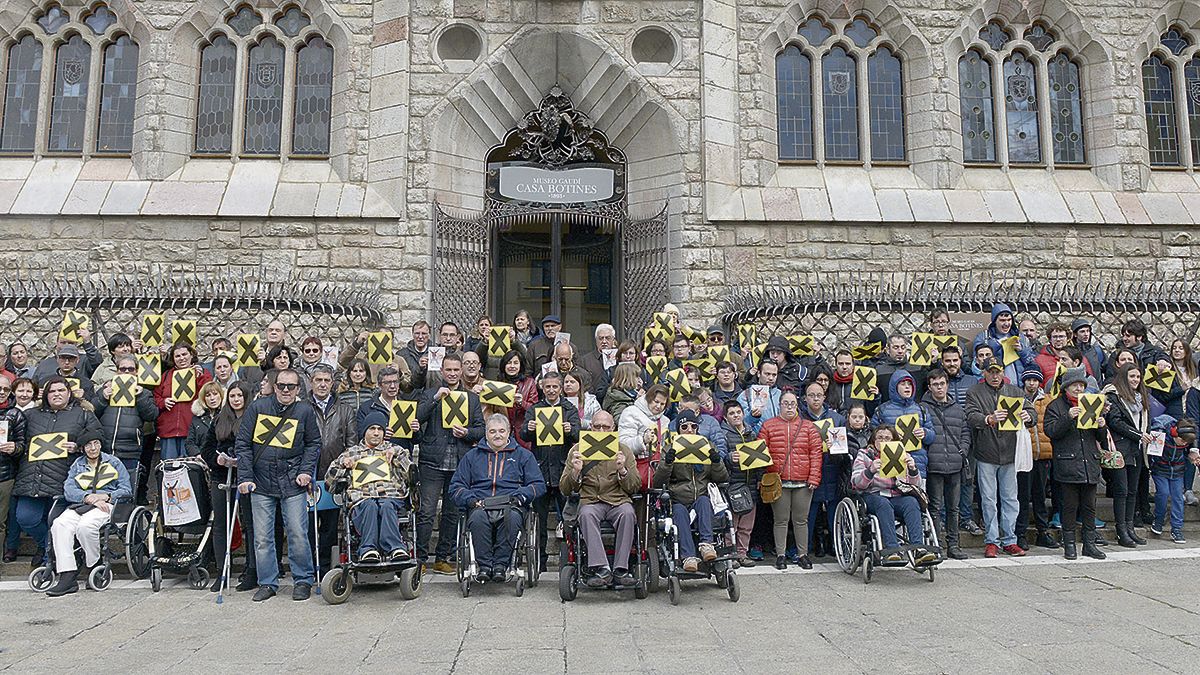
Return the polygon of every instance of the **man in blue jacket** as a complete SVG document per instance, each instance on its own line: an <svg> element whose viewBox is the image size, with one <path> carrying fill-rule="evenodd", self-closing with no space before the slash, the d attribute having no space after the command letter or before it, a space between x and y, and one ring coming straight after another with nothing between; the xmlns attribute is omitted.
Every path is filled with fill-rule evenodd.
<svg viewBox="0 0 1200 675"><path fill-rule="evenodd" d="M537 460L530 451L519 446L512 437L508 417L495 413L487 419L485 437L460 460L450 483L450 493L457 507L468 511L467 526L471 533L478 569L476 577L479 582L491 581L499 583L506 580L517 532L521 527L524 510L546 491L546 484ZM491 508L489 503L498 497L509 497L508 504L500 508Z"/></svg>
<svg viewBox="0 0 1200 675"><path fill-rule="evenodd" d="M278 562L274 537L276 508L281 509L287 536L289 565L294 581L292 600L308 600L314 580L312 551L308 534L307 493L317 466L322 440L314 411L309 403L298 400L300 376L296 370L279 370L272 396L254 401L243 415L235 441L240 494L249 496L252 508L255 554L259 588L253 598L256 603L276 596L278 588Z"/></svg>
<svg viewBox="0 0 1200 675"><path fill-rule="evenodd" d="M987 329L977 335L973 342L973 348L977 349L982 344L987 344L992 350L992 354L997 361L1004 363L1004 352L1000 341L1012 337L1018 337L1017 350L1019 358L1011 363L1004 366L1004 374L1010 384L1020 387L1025 369L1037 368L1036 353L1025 337L1021 335L1015 324L1012 308L1003 303L994 303L991 313L991 321Z"/></svg>
<svg viewBox="0 0 1200 675"><path fill-rule="evenodd" d="M921 449L910 452L913 457L922 478L926 478L928 465L927 448L935 441L936 433L928 412L917 402L915 380L907 370L896 370L891 379L889 399L880 405L871 419L872 427L882 426L895 427L896 420L903 415L918 414L920 422L914 433L921 442Z"/></svg>

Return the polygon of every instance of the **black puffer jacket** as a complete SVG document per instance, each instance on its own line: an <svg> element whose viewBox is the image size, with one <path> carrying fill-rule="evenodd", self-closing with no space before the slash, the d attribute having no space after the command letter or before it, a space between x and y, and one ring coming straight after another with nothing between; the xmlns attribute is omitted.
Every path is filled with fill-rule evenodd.
<svg viewBox="0 0 1200 675"><path fill-rule="evenodd" d="M564 468L568 449L578 442L581 427L578 408L564 397L560 397L556 404L552 404L545 400L540 400L527 410L525 417L518 431L519 438L529 443L532 451L536 458L549 488L556 488ZM536 438L536 433L528 429L529 422L535 420L536 410L554 405L561 406L563 413L563 421L571 426L570 431L564 433L564 443L560 445L538 445Z"/></svg>
<svg viewBox="0 0 1200 675"><path fill-rule="evenodd" d="M28 453L22 454L13 491L14 495L32 497L56 497L62 495L70 467L82 449L77 447L76 452L64 458L35 461L28 461ZM39 435L60 432L66 432L69 442L74 442L84 431L101 432L100 424L93 413L82 408L76 399L70 398L66 408L56 411L46 407L38 406L25 411L27 435L30 440Z"/></svg>
<svg viewBox="0 0 1200 675"><path fill-rule="evenodd" d="M420 465L435 468L452 471L460 460L484 437L485 425L481 406L477 394L467 391L468 403L468 423L466 427L467 433L462 439L454 437L451 429L447 429L442 426L441 401L435 398L439 388L430 388L423 391L418 403L416 415L420 425L420 448L418 459Z"/></svg>
<svg viewBox="0 0 1200 675"><path fill-rule="evenodd" d="M1076 428L1076 420L1070 416L1069 411L1074 404L1070 403L1066 395L1061 395L1051 402L1045 411L1044 431L1051 440L1053 452L1052 465L1054 480L1061 483L1072 484L1098 484L1101 474L1099 445L1102 438L1106 439L1105 429L1080 430Z"/></svg>
<svg viewBox="0 0 1200 675"><path fill-rule="evenodd" d="M300 474L307 474L315 479L315 471L321 443L320 433L314 412L307 402L297 401L287 406L280 405L275 395L254 401L242 416L235 443L235 455L238 461L237 471L239 483L254 482L256 493L277 498L288 498L305 492L307 488L299 486L295 481ZM295 421L296 426L290 447L285 448L254 442L254 434L259 415L267 415Z"/></svg>
<svg viewBox="0 0 1200 675"><path fill-rule="evenodd" d="M765 469L753 469L746 471L742 470L738 462L734 462L730 456L738 444L756 441L756 435L748 426L743 426L743 431L739 432L726 422L722 422L721 429L725 436L725 440L729 453L725 460L729 473L729 480L730 484L745 483L756 501L759 497L759 482Z"/></svg>
<svg viewBox="0 0 1200 675"><path fill-rule="evenodd" d="M1149 418L1147 408L1143 407L1136 420L1128 407L1124 404L1116 392L1112 392L1107 396L1110 407L1106 420L1116 446L1123 456L1126 466L1143 467L1147 465L1142 448L1142 434L1149 431Z"/></svg>
<svg viewBox="0 0 1200 675"><path fill-rule="evenodd" d="M966 421L966 413L963 407L957 404L949 396L944 404L935 400L931 392L927 392L922 399L922 405L929 413L936 432L934 442L928 446L928 472L938 474L954 474L960 472L967 460L970 444L971 433Z"/></svg>
<svg viewBox="0 0 1200 675"><path fill-rule="evenodd" d="M15 479L21 458L27 451L27 444L28 440L25 415L15 407L15 403L11 396L0 410L0 421L8 421L7 441L16 444L12 454L0 453L0 482L7 482Z"/></svg>
<svg viewBox="0 0 1200 675"><path fill-rule="evenodd" d="M155 404L151 390L144 388L136 395L134 407L120 407L110 406L108 398L101 394L94 398L95 413L103 430L102 443L103 451L124 460L135 460L140 457L143 441L143 431L145 424L154 422L159 414L159 409Z"/></svg>

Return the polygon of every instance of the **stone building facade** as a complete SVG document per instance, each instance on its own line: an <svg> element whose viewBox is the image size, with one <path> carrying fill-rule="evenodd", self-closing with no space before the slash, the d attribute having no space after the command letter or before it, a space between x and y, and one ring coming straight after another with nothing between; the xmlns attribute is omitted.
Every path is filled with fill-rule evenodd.
<svg viewBox="0 0 1200 675"><path fill-rule="evenodd" d="M453 269L453 234L439 233L439 213L485 228L513 229L473 214L490 209L487 157L556 86L623 157L624 198L604 212L619 228L664 209L662 274L637 277L620 268L635 242L617 236L603 270L583 269L588 324L608 308L633 332L635 312L619 313L617 306L671 299L698 325L721 314L726 291L737 285L784 283L834 270L1047 269L1140 269L1171 277L1196 273L1200 251L1200 56L1200 4L1190 0L516 0L37 0L8 0L0 6L0 76L6 77L6 115L20 97L36 96L41 106L5 125L27 125L29 146L0 144L0 227L11 244L0 256L5 268L74 265L112 271L163 265L182 275L203 266L233 266L267 276L314 270L327 279L378 283L393 328L433 315L437 287ZM127 152L104 152L106 100L107 47L122 36L138 45ZM473 283L492 291L463 299L464 306L502 313L496 232L486 232ZM540 259L521 269L523 289L569 305L570 280L558 263ZM566 208L555 220L528 208L510 253L554 230L581 231ZM968 98L964 54L987 60L997 95L983 113ZM16 88L18 44L31 35L43 46L39 82ZM214 95L204 72L204 48L219 43L228 49L226 100ZM313 134L292 121L312 105L327 105L325 141L313 152L297 152ZM1046 76L1057 53L1074 65L1075 108ZM877 85L888 77L874 57L882 50L899 65L899 90L889 105ZM1171 101L1156 91L1148 117L1146 67L1152 58L1163 65ZM782 53L806 62L807 95L780 77ZM780 146L784 100L803 135L804 150ZM314 45L332 50L327 77L304 66L303 47ZM65 55L75 33L92 47L91 60L75 73ZM72 91L82 114L74 143L65 133ZM211 153L209 111L229 109ZM1175 155L1163 151L1164 104L1170 112ZM1080 154L1061 153L1058 132L1075 133ZM987 161L967 161L986 135ZM262 146L260 112L274 120ZM1038 74L1021 81L1015 58ZM88 22L111 11L98 34ZM281 92L275 104L255 87ZM94 83L81 96L79 79Z"/></svg>

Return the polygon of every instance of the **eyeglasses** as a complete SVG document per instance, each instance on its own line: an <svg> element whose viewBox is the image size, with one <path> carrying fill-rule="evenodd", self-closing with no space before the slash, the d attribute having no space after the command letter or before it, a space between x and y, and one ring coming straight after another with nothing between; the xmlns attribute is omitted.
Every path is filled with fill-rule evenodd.
<svg viewBox="0 0 1200 675"><path fill-rule="evenodd" d="M12 391L12 388L7 386L0 386L0 392L8 392Z"/></svg>
<svg viewBox="0 0 1200 675"><path fill-rule="evenodd" d="M689 422L679 423L679 427L681 430L685 428L698 428L698 424Z"/></svg>
<svg viewBox="0 0 1200 675"><path fill-rule="evenodd" d="M136 373L136 367L120 367L116 369L118 373Z"/></svg>
<svg viewBox="0 0 1200 675"><path fill-rule="evenodd" d="M302 351L307 354L316 354L321 352L321 348L306 348Z"/></svg>
<svg viewBox="0 0 1200 675"><path fill-rule="evenodd" d="M300 387L298 383L276 383L276 388L282 391L289 391L296 390Z"/></svg>

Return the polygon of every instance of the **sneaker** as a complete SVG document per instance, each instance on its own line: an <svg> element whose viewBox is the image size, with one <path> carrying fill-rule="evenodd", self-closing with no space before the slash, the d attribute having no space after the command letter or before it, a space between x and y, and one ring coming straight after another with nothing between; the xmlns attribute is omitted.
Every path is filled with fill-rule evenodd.
<svg viewBox="0 0 1200 675"><path fill-rule="evenodd" d="M1156 537L1161 537L1163 534L1163 530L1161 525L1152 523L1149 527L1149 531Z"/></svg>
<svg viewBox="0 0 1200 675"><path fill-rule="evenodd" d="M786 556L777 556L775 565L776 569L781 570L786 570L788 563Z"/></svg>
<svg viewBox="0 0 1200 675"><path fill-rule="evenodd" d="M506 566L500 566L492 569L491 581L494 583L503 583L507 581L508 573Z"/></svg>
<svg viewBox="0 0 1200 675"><path fill-rule="evenodd" d="M456 574L456 569L454 565L445 560L437 560L431 569L435 573L445 575L451 575Z"/></svg>
<svg viewBox="0 0 1200 675"><path fill-rule="evenodd" d="M798 562L799 555L797 547L794 546L787 548L785 554L789 561L794 563Z"/></svg>
<svg viewBox="0 0 1200 675"><path fill-rule="evenodd" d="M889 554L883 558L883 565L903 565L906 561L905 557L900 552L894 552Z"/></svg>
<svg viewBox="0 0 1200 675"><path fill-rule="evenodd" d="M1050 520L1048 526L1052 529L1057 530L1061 530L1060 513L1055 513Z"/></svg>
<svg viewBox="0 0 1200 675"><path fill-rule="evenodd" d="M807 570L812 570L813 566L808 556L807 555L803 555L799 557L798 563L801 568Z"/></svg>
<svg viewBox="0 0 1200 675"><path fill-rule="evenodd" d="M1094 518L1094 527L1099 530L1106 527L1106 522L1101 520L1098 518Z"/></svg>
<svg viewBox="0 0 1200 675"><path fill-rule="evenodd" d="M762 561L764 557L761 547L756 547L752 546L749 550L746 557L753 561Z"/></svg>
<svg viewBox="0 0 1200 675"><path fill-rule="evenodd" d="M994 544L986 544L985 547L984 554L985 558L997 558L999 554L999 547Z"/></svg>
<svg viewBox="0 0 1200 675"><path fill-rule="evenodd" d="M1026 551L1017 544L1010 544L1003 547L1003 551L1007 554L1017 557L1024 556L1026 555Z"/></svg>
<svg viewBox="0 0 1200 675"><path fill-rule="evenodd" d="M613 571L613 581L617 587L633 587L638 583L631 573L627 570L622 569L618 569Z"/></svg>
<svg viewBox="0 0 1200 675"><path fill-rule="evenodd" d="M1176 544L1186 544L1186 540L1182 532L1172 532L1171 537L1172 542Z"/></svg>
<svg viewBox="0 0 1200 675"><path fill-rule="evenodd" d="M273 597L277 594L275 589L269 586L259 586L258 590L252 598L252 602L261 602L269 599Z"/></svg>
<svg viewBox="0 0 1200 675"><path fill-rule="evenodd" d="M78 575L78 570L73 570L59 574L56 584L44 593L49 597L59 597L78 592L79 586L77 581Z"/></svg>
<svg viewBox="0 0 1200 675"><path fill-rule="evenodd" d="M697 557L689 557L683 560L683 571L689 573L697 573L700 561Z"/></svg>
<svg viewBox="0 0 1200 675"><path fill-rule="evenodd" d="M741 567L751 568L756 566L756 561L747 556L738 559L737 562Z"/></svg>
<svg viewBox="0 0 1200 675"><path fill-rule="evenodd" d="M1184 499L1185 505L1196 505L1200 502L1195 495L1194 490L1187 490L1184 494Z"/></svg>
<svg viewBox="0 0 1200 675"><path fill-rule="evenodd" d="M985 533L982 527L970 519L961 529L966 531L974 536L983 536Z"/></svg>
<svg viewBox="0 0 1200 675"><path fill-rule="evenodd" d="M303 601L309 599L311 592L311 585L304 583L298 583L293 587L292 598L295 601Z"/></svg>
<svg viewBox="0 0 1200 675"><path fill-rule="evenodd" d="M962 560L969 559L969 555L964 552L957 546L951 546L948 551L948 556L953 559L958 560Z"/></svg>
<svg viewBox="0 0 1200 675"><path fill-rule="evenodd" d="M380 553L374 549L369 549L360 556L360 562L366 564L378 564L381 560Z"/></svg>
<svg viewBox="0 0 1200 675"><path fill-rule="evenodd" d="M702 558L705 562L711 562L717 558L717 554L714 545L710 543L705 542L699 544L698 550Z"/></svg>
<svg viewBox="0 0 1200 675"><path fill-rule="evenodd" d="M914 566L922 566L930 564L937 560L937 555L928 549L919 549L915 552L914 561Z"/></svg>
<svg viewBox="0 0 1200 675"><path fill-rule="evenodd" d="M258 584L256 578L250 576L240 577L237 584L234 588L235 591L240 592L245 592L257 588Z"/></svg>
<svg viewBox="0 0 1200 675"><path fill-rule="evenodd" d="M410 557L407 551L403 548L399 548L392 550L389 556L392 561L407 561Z"/></svg>

